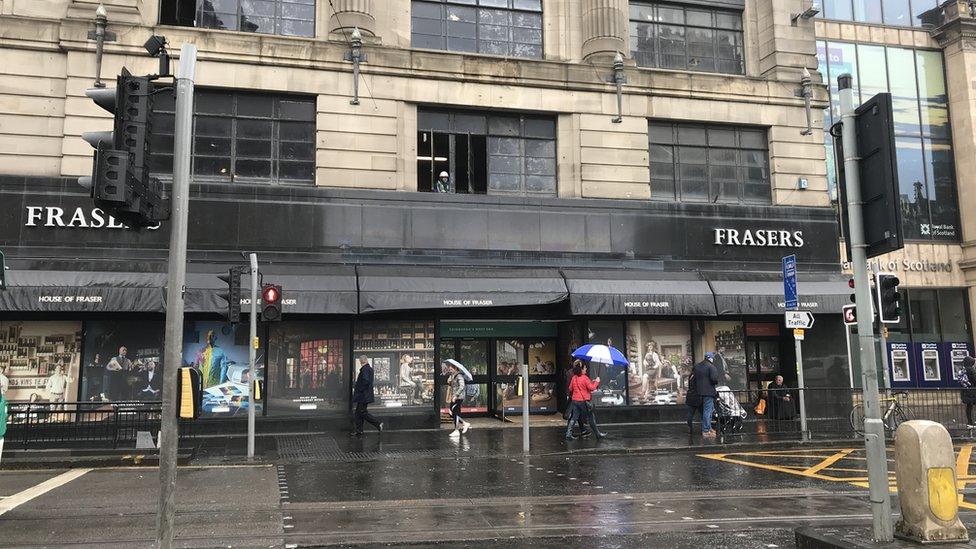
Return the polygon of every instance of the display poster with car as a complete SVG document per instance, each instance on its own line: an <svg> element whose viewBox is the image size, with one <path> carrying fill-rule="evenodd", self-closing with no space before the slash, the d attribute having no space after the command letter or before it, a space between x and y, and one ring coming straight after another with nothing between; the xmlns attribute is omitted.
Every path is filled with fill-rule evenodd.
<svg viewBox="0 0 976 549"><path fill-rule="evenodd" d="M268 381L268 415L318 414L329 412L345 412L347 408L348 383L347 378L349 322L301 322L285 321L271 324L269 332L267 369Z"/></svg>
<svg viewBox="0 0 976 549"><path fill-rule="evenodd" d="M135 401L161 401L164 323L159 321L112 320L108 321L89 321L84 324L84 349L81 399L87 402Z"/></svg>
<svg viewBox="0 0 976 549"><path fill-rule="evenodd" d="M248 346L249 328L245 323L236 327L228 323L207 321L189 322L184 331L183 366L195 368L200 374L202 382L202 415L214 417L226 417L246 414L250 401L250 381L248 377L249 350ZM264 348L258 349L255 364L256 378L263 379ZM256 407L257 412L261 411L260 402Z"/></svg>

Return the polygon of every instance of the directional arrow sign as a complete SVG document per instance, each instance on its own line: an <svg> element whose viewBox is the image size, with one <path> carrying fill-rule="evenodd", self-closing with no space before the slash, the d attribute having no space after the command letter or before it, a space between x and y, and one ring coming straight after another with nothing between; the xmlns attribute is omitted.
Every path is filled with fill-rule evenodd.
<svg viewBox="0 0 976 549"><path fill-rule="evenodd" d="M812 328L814 321L814 317L812 313L808 311L785 311L785 324L786 328L799 329L807 329Z"/></svg>

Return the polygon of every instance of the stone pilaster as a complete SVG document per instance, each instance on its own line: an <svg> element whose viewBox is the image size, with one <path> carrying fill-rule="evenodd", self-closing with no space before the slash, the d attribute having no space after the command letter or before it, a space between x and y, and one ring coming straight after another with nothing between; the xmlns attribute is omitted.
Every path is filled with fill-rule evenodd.
<svg viewBox="0 0 976 549"><path fill-rule="evenodd" d="M627 42L629 37L626 0L583 0L582 17L583 40L582 49L582 56L584 60L589 61L596 59L612 60L618 51L629 57L629 48Z"/></svg>
<svg viewBox="0 0 976 549"><path fill-rule="evenodd" d="M961 230L964 257L960 264L970 288L971 317L976 318L976 302L972 299L976 292L976 239L976 154L976 91L972 84L976 79L976 20L972 16L966 1L944 3L938 25L930 33L943 49L952 134Z"/></svg>
<svg viewBox="0 0 976 549"><path fill-rule="evenodd" d="M376 36L376 25L373 10L373 0L333 0L335 11L330 8L329 33L350 33L354 28L358 27L364 36Z"/></svg>

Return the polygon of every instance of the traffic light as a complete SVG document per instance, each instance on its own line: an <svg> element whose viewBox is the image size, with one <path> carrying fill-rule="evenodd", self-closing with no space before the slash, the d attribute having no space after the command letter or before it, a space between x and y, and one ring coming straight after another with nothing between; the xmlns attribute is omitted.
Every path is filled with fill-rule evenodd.
<svg viewBox="0 0 976 549"><path fill-rule="evenodd" d="M845 325L857 325L857 313L855 305L845 305L842 309L843 318Z"/></svg>
<svg viewBox="0 0 976 549"><path fill-rule="evenodd" d="M879 314L879 319L881 323L899 323L901 319L901 314L900 293L897 288L901 281L894 274L888 273L879 273L877 276L876 288Z"/></svg>
<svg viewBox="0 0 976 549"><path fill-rule="evenodd" d="M162 186L159 180L149 176L150 140L152 133L151 119L154 88L150 76L136 77L124 68L117 79L117 88L90 88L84 93L99 106L114 115L113 131L84 132L81 137L95 148L92 176L79 178L79 184L89 190L95 204L130 227L150 226L168 217L167 206L162 195Z"/></svg>
<svg viewBox="0 0 976 549"><path fill-rule="evenodd" d="M849 287L852 291L849 297L851 303L855 303L856 301L856 294L852 292L856 289L855 288L855 282L853 278L851 278L848 282Z"/></svg>
<svg viewBox="0 0 976 549"><path fill-rule="evenodd" d="M187 367L179 368L179 380L177 398L177 405L178 415L180 419L196 419L200 416L201 390L202 383L199 371L193 368Z"/></svg>
<svg viewBox="0 0 976 549"><path fill-rule="evenodd" d="M904 233L895 146L891 93L880 93L865 102L854 111L857 138L859 183L862 203L862 217L867 259L904 248ZM840 206L845 212L841 217L841 225L848 259L852 258L851 251L850 229L847 217L847 181L844 164L845 155L840 134L836 132L842 127L838 122L831 130L834 140L834 152L840 196Z"/></svg>
<svg viewBox="0 0 976 549"><path fill-rule="evenodd" d="M227 291L218 293L218 297L222 298L228 302L228 311L226 317L228 321L235 324L240 322L241 310L241 276L243 272L243 268L239 266L230 267L228 274L218 276L219 279L227 284Z"/></svg>
<svg viewBox="0 0 976 549"><path fill-rule="evenodd" d="M282 312L281 286L274 284L264 284L262 290L262 320L269 322L277 321L281 320Z"/></svg>

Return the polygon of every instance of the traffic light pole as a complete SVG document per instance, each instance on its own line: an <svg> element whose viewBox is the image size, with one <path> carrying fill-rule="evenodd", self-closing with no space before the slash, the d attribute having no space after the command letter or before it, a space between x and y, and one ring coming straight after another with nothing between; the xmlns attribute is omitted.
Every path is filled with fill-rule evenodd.
<svg viewBox="0 0 976 549"><path fill-rule="evenodd" d="M250 314L250 335L249 356L248 377L249 391L248 414L247 445L247 455L249 461L254 457L256 405L255 395L256 379L255 375L256 371L255 366L257 346L257 304L259 292L258 287L259 276L257 255L254 253L249 254L251 279Z"/></svg>
<svg viewBox="0 0 976 549"><path fill-rule="evenodd" d="M162 399L160 445L160 487L157 529L157 545L162 549L171 549L173 541L175 516L176 463L178 450L177 397L179 366L182 362L184 299L186 268L192 120L195 68L197 49L194 45L184 44L181 49L179 71L176 80L176 101L173 179L171 198L171 224L169 249L167 299Z"/></svg>
<svg viewBox="0 0 976 549"><path fill-rule="evenodd" d="M873 321L873 314L858 314L857 321L865 416L864 427L870 497L873 519L873 537L875 541L888 542L893 540L893 529L885 439L880 410ZM862 212L862 201L858 168L859 159L854 111L854 99L851 74L843 74L838 78L845 168L848 221L855 286L856 303L863 304L870 310L872 296L868 272Z"/></svg>

